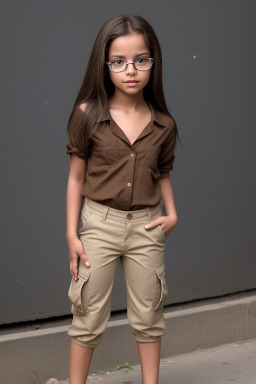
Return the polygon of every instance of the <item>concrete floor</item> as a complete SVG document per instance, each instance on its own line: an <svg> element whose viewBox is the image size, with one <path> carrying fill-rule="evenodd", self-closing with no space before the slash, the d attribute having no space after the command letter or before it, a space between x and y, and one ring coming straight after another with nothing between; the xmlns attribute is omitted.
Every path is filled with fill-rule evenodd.
<svg viewBox="0 0 256 384"><path fill-rule="evenodd" d="M162 342L162 356L172 358L162 360L160 384L169 383L179 384L183 383L196 384L218 383L225 384L231 382L243 384L256 384L256 365L255 358L256 346L254 342L242 343L237 341L253 340L256 336L256 291L252 291L218 298L201 300L197 302L174 305L165 308L164 313L167 327L167 331ZM0 384L45 384L49 378L54 377L64 381L69 375L69 347L70 341L67 333L72 321L70 317L65 319L52 321L38 321L34 329L34 323L21 326L6 326L0 332L0 348L1 352L0 379ZM135 341L132 337L130 328L126 313L112 315L101 344L95 351L91 367L92 372L102 369L114 368L117 364L132 363L139 363L139 358ZM140 369L138 365L133 371L126 373L122 370L105 374L92 376L88 379L88 383L95 381L103 383L122 384L140 384ZM227 350L224 344L232 343ZM238 347L231 347L237 343Z"/></svg>
<svg viewBox="0 0 256 384"><path fill-rule="evenodd" d="M256 339L246 341L233 343L220 346L209 349L201 350L167 358L161 360L160 375L159 384L226 384L230 383L239 384L256 384ZM88 377L87 383L112 384L141 384L140 371L140 366L135 366L130 372L125 373L123 369L115 371L92 375ZM69 384L68 380L59 382L62 384Z"/></svg>

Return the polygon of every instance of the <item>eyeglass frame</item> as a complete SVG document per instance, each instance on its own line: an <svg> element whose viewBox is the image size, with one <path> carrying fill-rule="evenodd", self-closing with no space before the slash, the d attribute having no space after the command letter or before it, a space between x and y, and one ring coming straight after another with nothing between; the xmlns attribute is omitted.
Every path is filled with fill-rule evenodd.
<svg viewBox="0 0 256 384"><path fill-rule="evenodd" d="M134 68L137 70L142 71L146 71L152 68L154 61L154 59L152 58L145 58L150 60L150 64L151 64L149 68L147 69L140 69L136 68L135 64L138 59L139 59L139 58L135 60L135 62L124 62L125 66L126 65L124 69L123 70L119 70L117 71L112 69L111 66L112 63L110 62L105 62L108 66L111 71L117 73L122 72L126 70L128 66L128 64L133 64Z"/></svg>

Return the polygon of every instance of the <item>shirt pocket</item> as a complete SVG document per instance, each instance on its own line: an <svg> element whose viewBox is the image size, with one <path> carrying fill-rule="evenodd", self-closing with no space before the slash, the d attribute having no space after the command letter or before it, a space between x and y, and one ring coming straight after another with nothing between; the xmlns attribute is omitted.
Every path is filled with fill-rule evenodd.
<svg viewBox="0 0 256 384"><path fill-rule="evenodd" d="M91 158L93 165L99 166L102 165L113 165L117 163L119 159L118 148L118 143L114 141L112 142L107 142L100 144L94 144L93 147L92 151Z"/></svg>
<svg viewBox="0 0 256 384"><path fill-rule="evenodd" d="M154 170L155 170L158 168L158 164L159 150L155 147L149 147L146 149L145 160L145 164L150 168Z"/></svg>

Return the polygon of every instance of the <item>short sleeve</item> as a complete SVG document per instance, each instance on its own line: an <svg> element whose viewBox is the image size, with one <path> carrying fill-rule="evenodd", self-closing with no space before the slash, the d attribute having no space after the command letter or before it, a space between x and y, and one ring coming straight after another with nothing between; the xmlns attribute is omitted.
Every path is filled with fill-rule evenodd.
<svg viewBox="0 0 256 384"><path fill-rule="evenodd" d="M86 141L84 136L83 121L83 110L80 105L75 109L75 110L72 116L68 132L68 143L66 147L66 153L70 155L74 154L79 157L87 160L89 151L88 149L88 145L86 145Z"/></svg>
<svg viewBox="0 0 256 384"><path fill-rule="evenodd" d="M173 168L174 159L175 159L174 151L176 139L176 127L174 122L173 120L170 126L169 126L167 130L167 134L162 147L161 151L159 155L158 167L160 172L160 174L165 174L170 172Z"/></svg>

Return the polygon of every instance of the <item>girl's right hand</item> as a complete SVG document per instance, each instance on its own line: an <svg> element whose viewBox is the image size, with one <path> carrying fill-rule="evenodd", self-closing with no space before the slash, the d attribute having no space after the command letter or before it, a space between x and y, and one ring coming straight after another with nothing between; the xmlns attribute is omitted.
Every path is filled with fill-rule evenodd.
<svg viewBox="0 0 256 384"><path fill-rule="evenodd" d="M90 267L89 261L86 256L84 250L81 240L77 237L73 239L68 241L69 254L70 264L70 270L72 278L76 281L77 281L78 277L78 271L79 257L81 260L87 268Z"/></svg>

